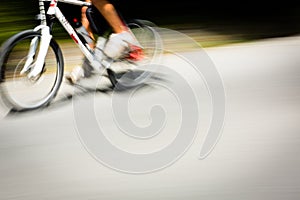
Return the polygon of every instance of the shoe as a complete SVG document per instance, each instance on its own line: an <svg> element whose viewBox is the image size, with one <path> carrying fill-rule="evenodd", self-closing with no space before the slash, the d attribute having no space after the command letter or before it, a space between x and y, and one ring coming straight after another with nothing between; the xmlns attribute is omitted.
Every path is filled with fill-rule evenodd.
<svg viewBox="0 0 300 200"><path fill-rule="evenodd" d="M72 85L76 84L80 79L84 77L84 71L82 67L80 66L76 66L71 72L70 74L66 75L65 79L69 81L68 82Z"/></svg>
<svg viewBox="0 0 300 200"><path fill-rule="evenodd" d="M132 46L141 48L141 46L135 38L133 34L127 31L124 31L120 33L115 33L111 34L109 38L107 43L105 45L104 50L104 54L109 57L115 60L123 56L126 52L130 52L131 51L130 48Z"/></svg>
<svg viewBox="0 0 300 200"><path fill-rule="evenodd" d="M82 65L83 66L77 66L73 69L71 73L66 76L66 79L70 82L68 83L72 84L72 85L77 83L80 79L90 77L93 73L93 68L89 63L87 59L85 59Z"/></svg>
<svg viewBox="0 0 300 200"><path fill-rule="evenodd" d="M142 48L138 46L132 45L130 45L130 50L127 56L126 55L126 59L130 60L131 61L139 61L143 60L144 56L144 52Z"/></svg>

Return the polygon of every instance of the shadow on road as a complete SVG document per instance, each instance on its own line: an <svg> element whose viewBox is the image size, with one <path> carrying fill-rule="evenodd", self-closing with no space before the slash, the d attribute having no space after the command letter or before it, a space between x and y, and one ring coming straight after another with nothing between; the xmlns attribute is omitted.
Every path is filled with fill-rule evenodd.
<svg viewBox="0 0 300 200"><path fill-rule="evenodd" d="M68 87L72 87L74 91L71 93L67 91L63 90L61 91L61 95L57 96L51 103L45 106L35 109L29 110L19 111L12 109L9 111L6 117L15 117L30 113L31 114L38 112L47 111L61 108L66 106L72 103L75 98L83 98L98 93L110 95L113 93L122 93L131 92L134 90L141 90L141 89L145 90L154 89L151 85L151 80L160 81L168 81L162 77L162 74L155 73L151 72L151 76L146 80L137 84L131 84L127 86L120 86L117 84L114 86L110 84L97 85L96 87L93 87L94 84L89 84L85 83L85 84L80 83L72 85L69 83L65 83ZM145 71L139 70L131 70L131 71L116 73L115 75L120 78L126 74L126 81L131 81L127 79L129 78L133 81L140 76L145 73ZM99 79L99 75L95 74L94 76L89 78L93 79ZM103 75L103 78L108 78L107 75Z"/></svg>

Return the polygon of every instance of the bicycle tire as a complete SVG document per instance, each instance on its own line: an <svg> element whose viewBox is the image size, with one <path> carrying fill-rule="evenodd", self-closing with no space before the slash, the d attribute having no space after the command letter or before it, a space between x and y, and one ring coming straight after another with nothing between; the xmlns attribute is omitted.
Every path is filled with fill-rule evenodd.
<svg viewBox="0 0 300 200"><path fill-rule="evenodd" d="M48 105L55 98L63 80L63 73L64 65L62 52L59 46L55 40L51 39L42 71L35 81L28 79L27 74L29 73L30 69L26 73L22 74L20 73L28 56L30 47L30 42L36 37L40 42L41 34L42 33L31 30L26 30L12 36L1 46L0 63L0 80L1 96L8 107L15 111L24 111L36 109ZM31 56L35 59L30 63L33 67L37 56ZM38 48L34 48L35 55L38 55ZM37 47L39 44L37 41Z"/></svg>
<svg viewBox="0 0 300 200"><path fill-rule="evenodd" d="M151 67L155 66L160 58L163 47L161 39L156 29L156 25L150 21L144 20L134 19L132 20L128 20L126 23L139 42L142 46L147 48L147 60L145 63L135 62L128 62L129 64L137 66L136 70L143 70L137 75L129 72L133 72L130 70L126 72L119 73L112 68L108 68L107 71L108 77L114 89L122 90L131 88L135 87L144 83L151 77L152 71ZM120 64L128 61L126 59L120 59ZM147 64L146 70L140 68L141 65L146 66ZM135 32L135 29L138 29L138 33ZM153 37L150 40L149 37Z"/></svg>

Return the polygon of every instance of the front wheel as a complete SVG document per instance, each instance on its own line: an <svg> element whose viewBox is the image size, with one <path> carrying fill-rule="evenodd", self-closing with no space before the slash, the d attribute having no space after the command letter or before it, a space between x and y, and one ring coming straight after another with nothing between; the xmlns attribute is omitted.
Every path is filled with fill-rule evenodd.
<svg viewBox="0 0 300 200"><path fill-rule="evenodd" d="M63 76L63 58L61 50L56 42L52 39L50 43L44 63L42 72L34 79L28 78L28 73L33 70L40 47L41 35L40 33L32 30L26 30L13 36L2 45L0 59L0 93L5 103L14 110L19 111L34 109L47 105L56 95L61 84Z"/></svg>

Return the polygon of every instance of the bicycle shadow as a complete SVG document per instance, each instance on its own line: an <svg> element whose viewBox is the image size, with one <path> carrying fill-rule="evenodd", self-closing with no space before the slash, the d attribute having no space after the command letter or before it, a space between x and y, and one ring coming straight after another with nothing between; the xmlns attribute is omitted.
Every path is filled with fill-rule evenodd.
<svg viewBox="0 0 300 200"><path fill-rule="evenodd" d="M40 108L36 109L21 111L17 111L12 109L8 112L7 117L16 117L21 115L30 113L31 114L59 109L67 106L71 104L74 100L91 96L91 95L102 94L110 96L114 93L122 93L131 92L134 90L145 90L145 93L155 89L152 84L154 80L155 82L160 81L165 82L168 80L162 76L163 74L151 72L151 76L149 76L143 81L135 82L134 84L122 85L123 86L117 85L113 86L110 82L107 75L102 75L100 76L96 74L91 77L87 78L84 83L80 83L72 85L66 81L63 81L62 86L63 87L54 100L47 105ZM116 72L116 76L121 77L126 74L126 81L133 81L142 76L145 75L145 71L139 70L133 70L125 72ZM96 87L94 83L98 83ZM70 89L65 89L68 87Z"/></svg>

